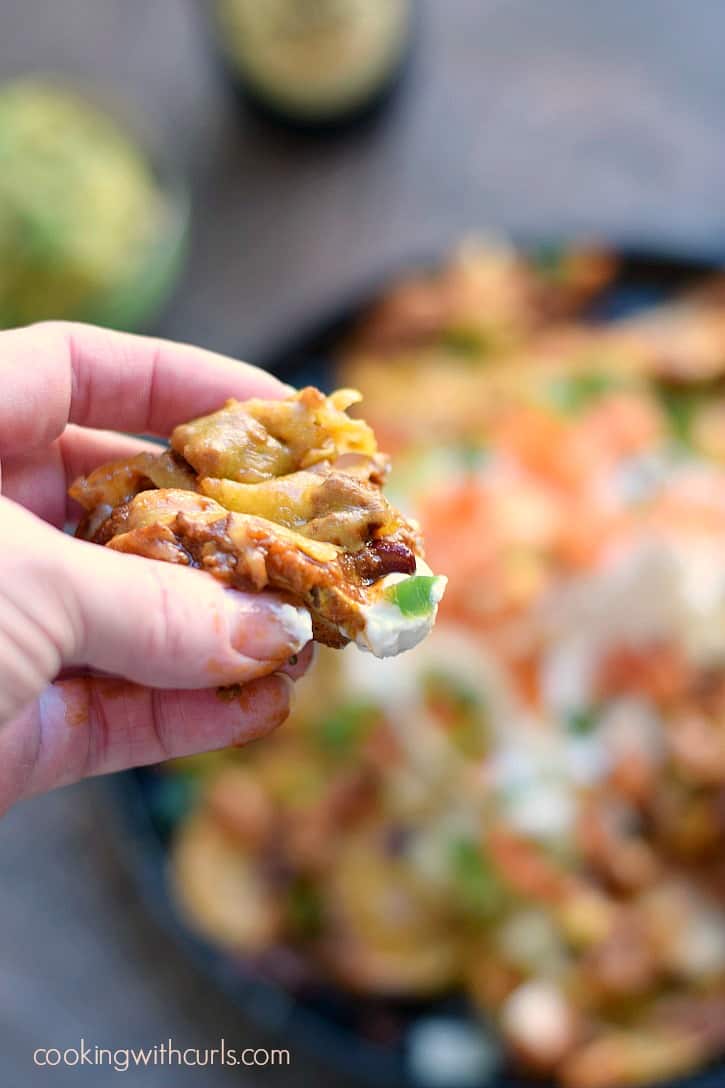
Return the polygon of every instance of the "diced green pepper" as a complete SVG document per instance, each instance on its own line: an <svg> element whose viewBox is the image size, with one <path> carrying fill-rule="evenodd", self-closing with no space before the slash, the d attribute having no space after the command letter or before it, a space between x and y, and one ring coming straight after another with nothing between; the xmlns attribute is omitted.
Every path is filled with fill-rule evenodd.
<svg viewBox="0 0 725 1088"><path fill-rule="evenodd" d="M435 601L435 587L439 580L437 576L427 575L415 575L395 583L386 590L386 598L396 605L404 616L413 617L426 615L432 611Z"/></svg>

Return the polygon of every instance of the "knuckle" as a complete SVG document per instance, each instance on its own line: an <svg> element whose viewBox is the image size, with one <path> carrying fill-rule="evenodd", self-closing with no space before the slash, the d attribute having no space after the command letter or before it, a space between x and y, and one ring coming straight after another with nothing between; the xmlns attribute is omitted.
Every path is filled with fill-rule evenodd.
<svg viewBox="0 0 725 1088"><path fill-rule="evenodd" d="M148 624L146 628L146 652L152 659L174 661L178 655L183 640L175 594L170 585L165 571L149 567L148 576L152 591L148 594Z"/></svg>
<svg viewBox="0 0 725 1088"><path fill-rule="evenodd" d="M190 679L203 669L205 660L220 654L223 641L224 624L215 620L219 610L215 605L215 585L206 585L206 578L198 573L194 576L197 583L177 576L190 573L149 561L146 614L145 637L140 640L146 657L160 675Z"/></svg>
<svg viewBox="0 0 725 1088"><path fill-rule="evenodd" d="M8 524L0 512L0 524L10 527L8 548L3 547L3 561L0 567L0 715L6 716L39 693L43 687L57 672L63 662L72 656L81 636L77 621L77 611L73 605L73 595L64 579L58 577L57 564L48 558L54 550L54 541L44 539L42 528L37 533L30 519L16 524L17 533L13 531L12 519Z"/></svg>

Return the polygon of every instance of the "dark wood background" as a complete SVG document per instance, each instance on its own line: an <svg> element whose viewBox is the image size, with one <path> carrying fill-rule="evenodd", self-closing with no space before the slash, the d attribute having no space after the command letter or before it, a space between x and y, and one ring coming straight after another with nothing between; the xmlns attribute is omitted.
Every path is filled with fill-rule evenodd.
<svg viewBox="0 0 725 1088"><path fill-rule="evenodd" d="M440 249L467 231L503 230L549 237L591 234L683 252L725 253L725 8L719 0L611 0L606 5L557 0L426 0L420 45L405 91L378 125L331 143L298 140L240 117L203 39L203 5L189 0L0 0L0 77L49 68L108 86L158 128L190 177L195 205L190 260L179 290L160 323L159 332L253 359L315 315L408 255ZM117 1084L120 1075L106 1069L34 1070L31 1053L36 1046L74 1046L81 1037L104 1046L150 1045L170 1037L186 1046L213 1046L223 1034L229 1044L265 1041L242 1023L184 962L145 916L114 848L113 824L102 790L86 784L19 807L0 823L0 1083L7 1086ZM153 1069L125 1074L125 1085L281 1085L332 1083L295 1053L292 1070L282 1073Z"/></svg>

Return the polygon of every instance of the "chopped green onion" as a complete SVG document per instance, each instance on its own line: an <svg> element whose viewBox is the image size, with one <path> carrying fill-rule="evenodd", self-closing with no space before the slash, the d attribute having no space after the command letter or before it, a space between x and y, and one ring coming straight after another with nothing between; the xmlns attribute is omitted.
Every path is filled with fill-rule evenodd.
<svg viewBox="0 0 725 1088"><path fill-rule="evenodd" d="M423 672L421 679L423 694L431 711L460 753L472 759L482 758L488 752L490 740L489 717L481 695L458 676L439 667Z"/></svg>
<svg viewBox="0 0 725 1088"><path fill-rule="evenodd" d="M549 398L555 407L566 413L575 413L581 410L591 402L603 396L617 388L623 383L610 375L599 372L591 372L554 379L548 386L548 392Z"/></svg>
<svg viewBox="0 0 725 1088"><path fill-rule="evenodd" d="M696 413L702 402L702 398L696 391L668 386L661 386L658 390L659 399L667 416L671 433L676 442L685 446L690 446L692 439L692 426Z"/></svg>
<svg viewBox="0 0 725 1088"><path fill-rule="evenodd" d="M598 710L593 707L569 711L565 717L565 722L567 730L573 734L583 736L590 734L596 728L599 718Z"/></svg>
<svg viewBox="0 0 725 1088"><path fill-rule="evenodd" d="M476 472L480 468L487 462L490 456L490 451L482 444L478 443L472 442L462 442L454 448L456 454L460 461L461 468L468 473Z"/></svg>
<svg viewBox="0 0 725 1088"><path fill-rule="evenodd" d="M385 593L387 599L397 606L404 616L412 617L428 615L432 610L435 603L435 588L440 578L430 575L413 575L388 587Z"/></svg>
<svg viewBox="0 0 725 1088"><path fill-rule="evenodd" d="M346 755L355 750L380 718L380 709L374 702L363 700L352 700L341 704L329 715L320 722L316 731L317 738L322 747L331 753L340 756Z"/></svg>
<svg viewBox="0 0 725 1088"><path fill-rule="evenodd" d="M455 709L462 712L480 709L482 705L482 700L478 692L471 687L460 677L438 667L432 667L423 674L423 685L426 695L434 699L443 699Z"/></svg>
<svg viewBox="0 0 725 1088"><path fill-rule="evenodd" d="M458 676L439 668L431 668L422 675L423 692L429 708L441 723L456 747L468 758L482 758L489 748L490 735L488 715L481 695Z"/></svg>
<svg viewBox="0 0 725 1088"><path fill-rule="evenodd" d="M548 245L542 245L533 249L530 253L528 259L534 270L544 277L557 281L565 281L568 263L568 254L566 249Z"/></svg>
<svg viewBox="0 0 725 1088"><path fill-rule="evenodd" d="M503 906L504 890L499 878L479 845L470 839L458 839L451 844L450 862L455 888L460 904L466 912L480 919L490 918Z"/></svg>
<svg viewBox="0 0 725 1088"><path fill-rule="evenodd" d="M297 876L289 887L286 905L286 922L293 936L299 939L309 939L318 936L323 926L323 906L320 892L310 880L302 876Z"/></svg>
<svg viewBox="0 0 725 1088"><path fill-rule="evenodd" d="M451 327L444 331L442 341L444 346L455 353L473 361L478 362L486 360L496 349L496 338L493 332L480 327L462 326Z"/></svg>

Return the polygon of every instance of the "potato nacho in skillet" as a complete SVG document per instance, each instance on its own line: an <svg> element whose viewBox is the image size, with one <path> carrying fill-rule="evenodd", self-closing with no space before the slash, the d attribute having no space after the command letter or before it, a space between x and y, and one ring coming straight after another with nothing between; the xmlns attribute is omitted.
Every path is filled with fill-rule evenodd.
<svg viewBox="0 0 725 1088"><path fill-rule="evenodd" d="M618 274L616 258L592 249L524 256L503 246L465 246L442 270L406 279L372 309L342 347L338 378L363 392L366 418L395 461L387 491L393 504L420 524L430 566L450 576L435 629L427 640L397 661L377 662L353 649L322 652L285 729L252 748L181 762L159 775L160 783L186 783L194 800L174 829L171 888L184 915L206 938L248 958L279 956L296 964L297 986L331 981L343 992L410 1004L464 992L483 1025L494 1023L514 1065L569 1088L611 1088L659 1083L694 1071L725 1051L725 572L724 281L719 275L686 288L670 301L604 322L595 320L598 300Z"/></svg>

